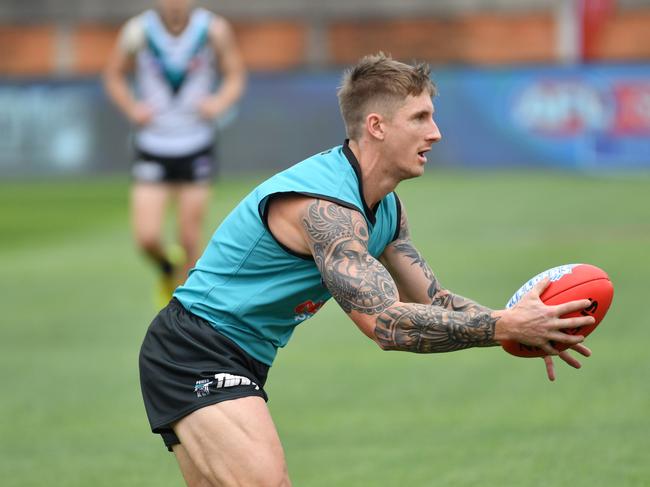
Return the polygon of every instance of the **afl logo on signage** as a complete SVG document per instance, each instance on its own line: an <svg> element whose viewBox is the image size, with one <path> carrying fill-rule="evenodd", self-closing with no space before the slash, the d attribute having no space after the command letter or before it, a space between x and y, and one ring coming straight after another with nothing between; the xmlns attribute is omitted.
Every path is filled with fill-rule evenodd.
<svg viewBox="0 0 650 487"><path fill-rule="evenodd" d="M562 136L570 136L580 134L587 131L606 131L611 122L612 114L611 103L595 88L578 81L541 81L526 88L515 101L513 108L513 116L517 125L527 130L545 135Z"/></svg>

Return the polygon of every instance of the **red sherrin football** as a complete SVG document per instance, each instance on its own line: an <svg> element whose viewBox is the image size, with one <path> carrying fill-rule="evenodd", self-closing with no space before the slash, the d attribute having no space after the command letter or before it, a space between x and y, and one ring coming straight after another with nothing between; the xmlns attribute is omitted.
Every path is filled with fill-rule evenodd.
<svg viewBox="0 0 650 487"><path fill-rule="evenodd" d="M505 308L511 308L538 282L548 276L551 282L540 297L545 304L554 305L585 298L591 300L593 304L584 310L564 315L563 317L576 317L581 315L592 315L596 322L592 325L562 330L566 333L573 335L581 335L585 337L592 333L607 313L613 298L613 286L607 274L601 269L595 266L586 264L570 264L551 268L537 275L524 284L513 296L507 304ZM501 344L504 349L511 354L520 357L540 357L547 354L541 348L522 344L512 340L504 340ZM552 343L555 348L560 351L567 349L570 345Z"/></svg>

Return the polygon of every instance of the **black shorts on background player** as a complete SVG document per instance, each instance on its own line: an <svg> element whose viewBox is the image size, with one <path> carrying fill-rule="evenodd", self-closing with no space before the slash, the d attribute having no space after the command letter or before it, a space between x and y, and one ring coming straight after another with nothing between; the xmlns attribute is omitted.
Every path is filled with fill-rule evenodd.
<svg viewBox="0 0 650 487"><path fill-rule="evenodd" d="M132 168L132 175L135 181L146 183L179 183L208 182L212 180L216 174L216 166L215 151L213 145L185 156L170 157L157 155L135 148L135 158Z"/></svg>

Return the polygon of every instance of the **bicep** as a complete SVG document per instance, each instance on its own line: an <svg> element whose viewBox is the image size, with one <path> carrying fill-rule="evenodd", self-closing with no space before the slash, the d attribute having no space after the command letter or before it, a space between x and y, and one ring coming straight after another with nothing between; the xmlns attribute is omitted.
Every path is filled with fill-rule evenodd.
<svg viewBox="0 0 650 487"><path fill-rule="evenodd" d="M143 47L145 40L145 34L139 18L136 17L131 19L121 28L108 59L105 70L107 75L116 75L118 76L125 75L132 70L134 64L135 54Z"/></svg>
<svg viewBox="0 0 650 487"><path fill-rule="evenodd" d="M106 77L112 78L116 77L125 78L133 68L133 57L123 51L117 44L110 54L107 61L104 72Z"/></svg>
<svg viewBox="0 0 650 487"><path fill-rule="evenodd" d="M327 201L315 200L306 207L301 222L310 250L321 273L324 283L339 305L368 337L375 340L376 317L396 303L399 298L396 285L387 269L367 251L368 229L365 220L360 213Z"/></svg>
<svg viewBox="0 0 650 487"><path fill-rule="evenodd" d="M210 36L212 47L218 55L219 67L225 76L232 75L242 76L245 70L243 60L240 52L231 26L224 18L217 17L212 23L210 30Z"/></svg>

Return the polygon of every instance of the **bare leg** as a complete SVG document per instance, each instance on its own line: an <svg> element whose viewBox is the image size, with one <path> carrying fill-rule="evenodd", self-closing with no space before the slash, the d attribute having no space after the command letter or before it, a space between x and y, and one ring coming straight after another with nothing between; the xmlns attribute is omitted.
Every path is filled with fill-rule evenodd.
<svg viewBox="0 0 650 487"><path fill-rule="evenodd" d="M136 245L151 259L159 265L166 260L162 237L165 213L171 192L170 186L164 184L135 183L131 192L131 205L132 227Z"/></svg>
<svg viewBox="0 0 650 487"><path fill-rule="evenodd" d="M177 444L172 447L187 486L190 487L212 487L212 485L208 479L200 472L188 454L183 445Z"/></svg>
<svg viewBox="0 0 650 487"><path fill-rule="evenodd" d="M200 255L202 248L202 237L203 223L210 199L211 191L208 184L184 184L177 187L178 223L179 241L185 252L187 258L185 267L182 271L182 278L186 277L188 272L195 264Z"/></svg>
<svg viewBox="0 0 650 487"><path fill-rule="evenodd" d="M197 410L184 418L174 425L174 430L181 441L181 448L174 448L183 475L190 487L202 486L201 482L207 480L212 487L243 485L253 487L290 487L284 454L278 435L265 402L260 397L246 397L238 399L226 401Z"/></svg>

